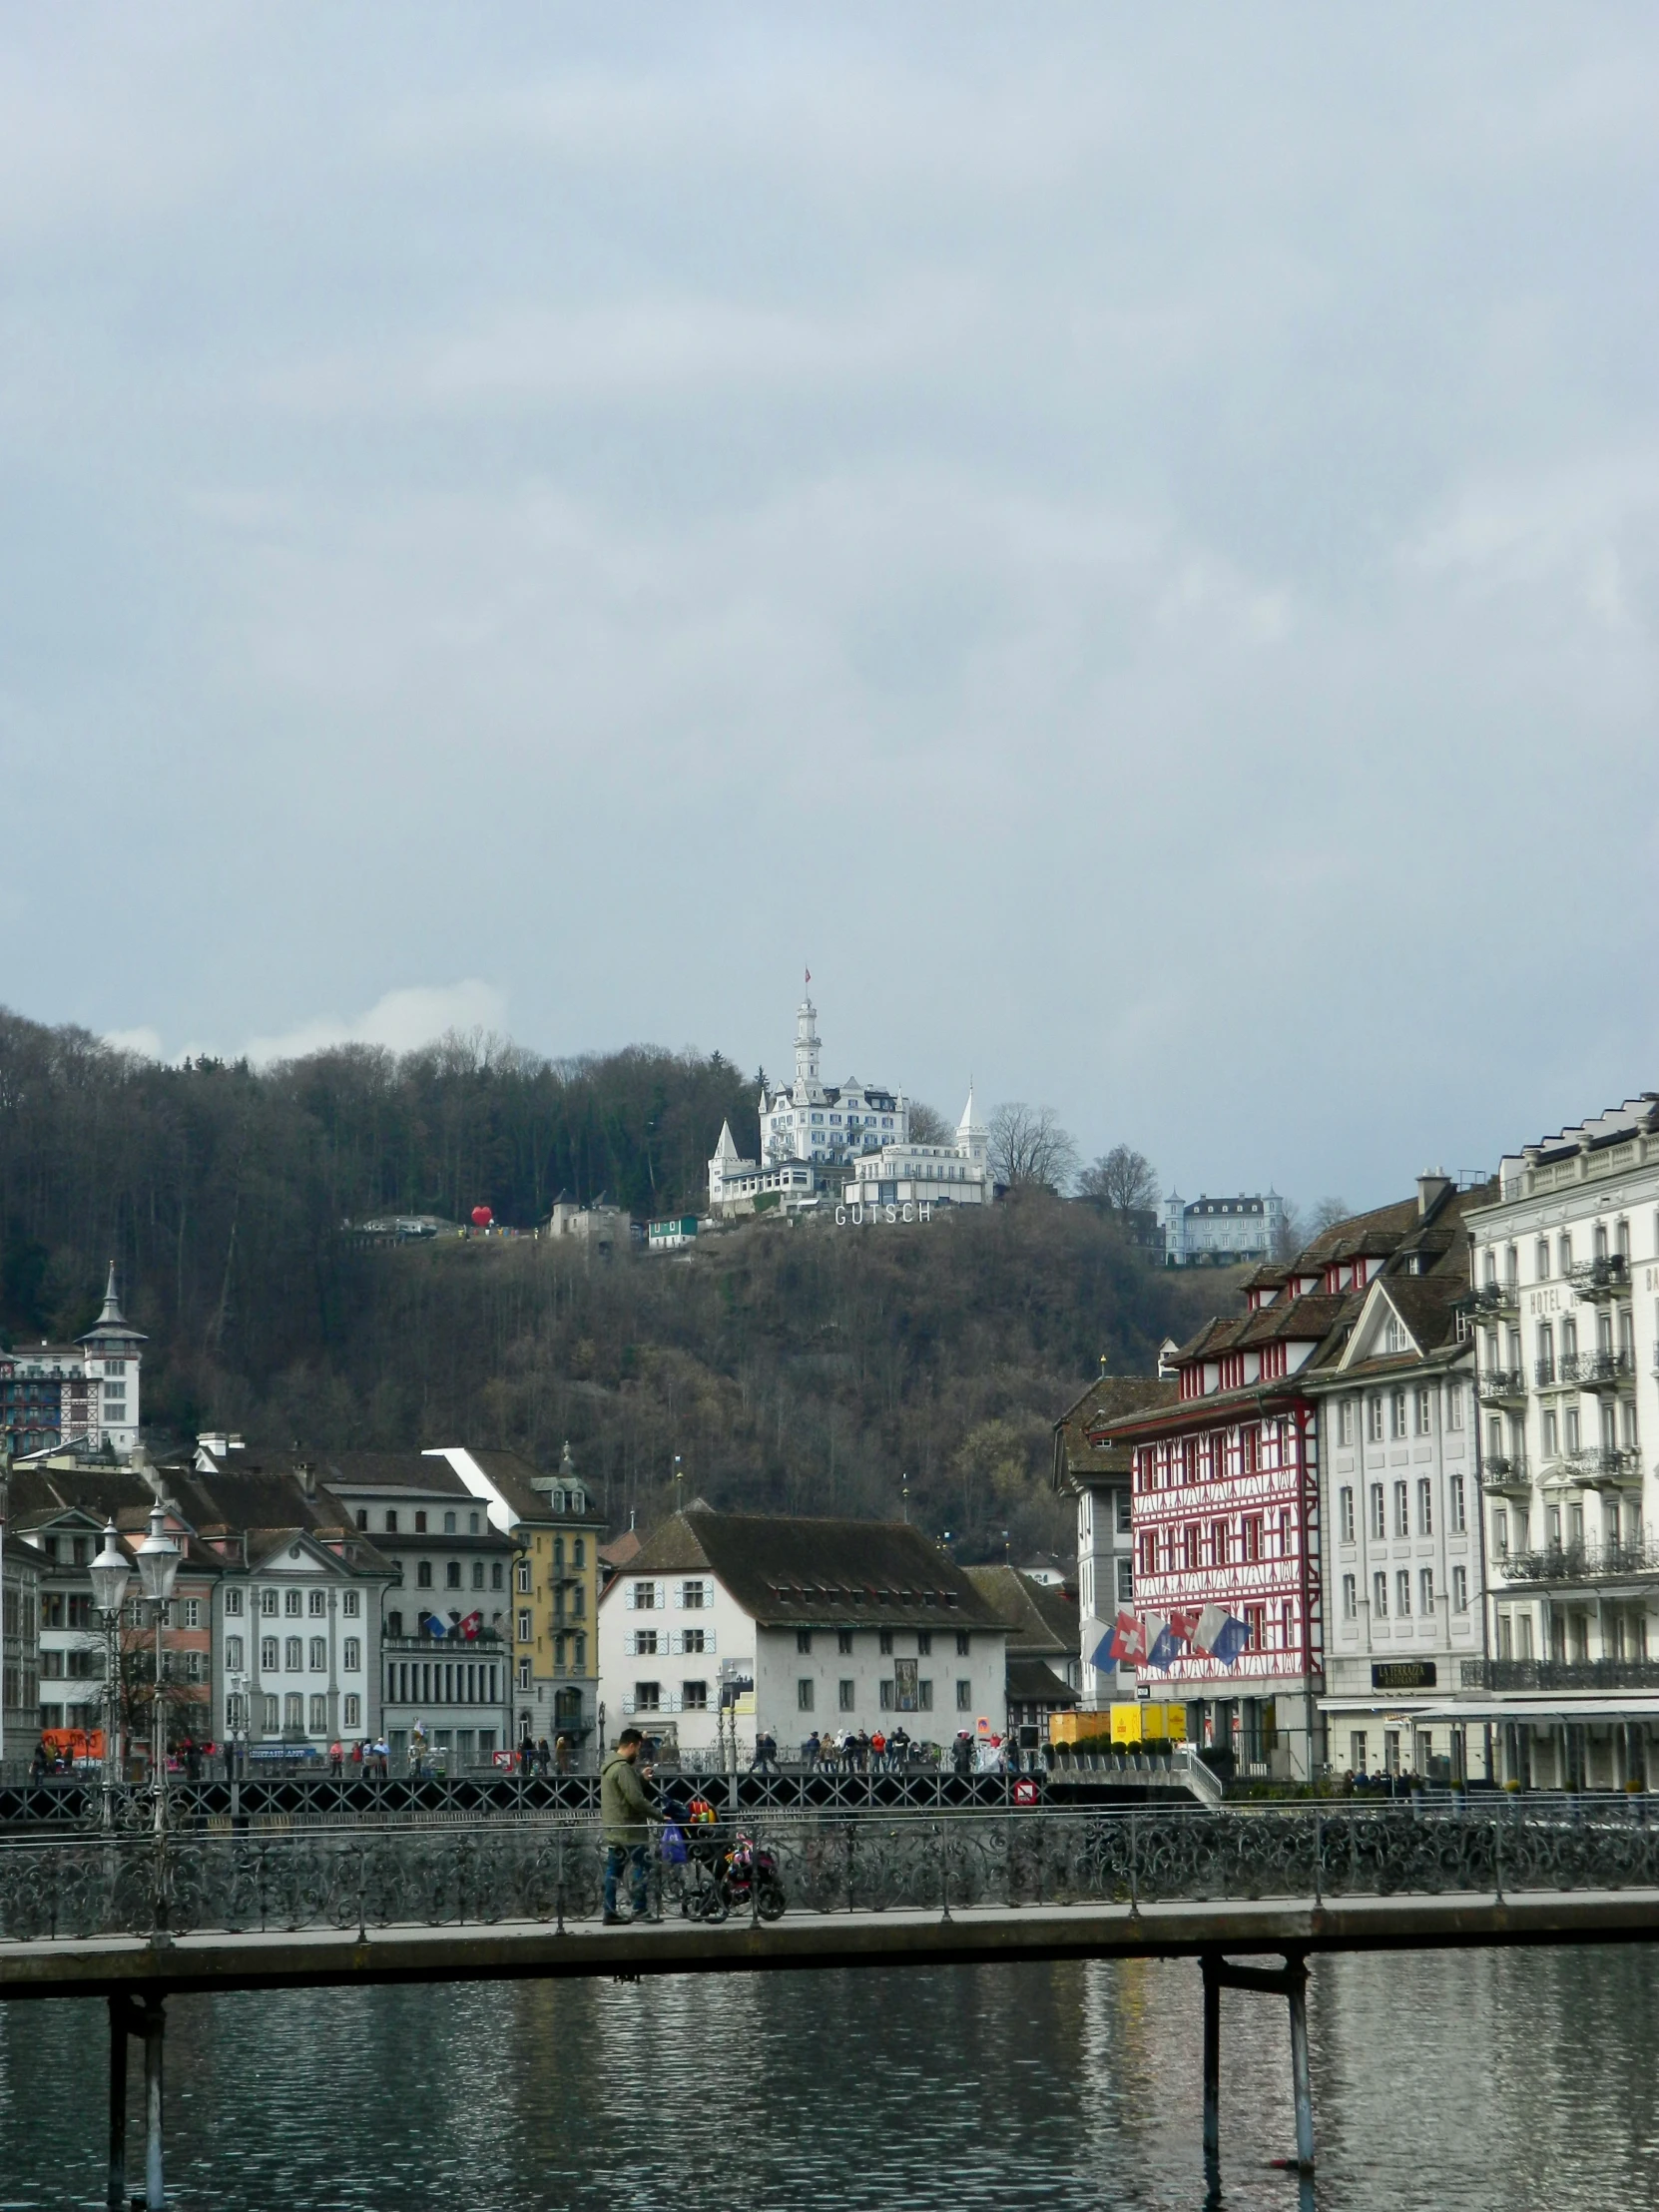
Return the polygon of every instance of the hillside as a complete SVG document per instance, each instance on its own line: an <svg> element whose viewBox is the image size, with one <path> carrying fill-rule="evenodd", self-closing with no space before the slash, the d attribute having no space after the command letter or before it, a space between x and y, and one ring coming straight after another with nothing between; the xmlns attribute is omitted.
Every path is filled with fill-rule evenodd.
<svg viewBox="0 0 1659 2212"><path fill-rule="evenodd" d="M1069 1549L1069 1518L1047 1495L1051 1420L1106 1359L1115 1370L1147 1370L1165 1334L1182 1335L1234 1294L1227 1277L1174 1277L1152 1268L1093 1207L1032 1192L983 1216L966 1211L908 1228L753 1221L710 1238L682 1259L630 1254L607 1262L550 1242L497 1241L360 1249L340 1225L387 1204L456 1215L483 1199L506 1221L532 1222L561 1187L612 1191L641 1214L694 1198L719 1120L753 1112L751 1087L723 1059L638 1052L557 1067L511 1051L453 1044L402 1060L353 1049L264 1072L218 1065L166 1070L110 1053L93 1039L1 1018L0 1037L0 1319L17 1335L69 1333L89 1321L112 1252L136 1323L150 1333L146 1415L184 1434L211 1421L321 1447L408 1445L441 1436L512 1445L548 1462L567 1439L618 1527L671 1506L677 1453L687 1496L793 1510L897 1513L907 1475L912 1518L980 1556Z"/></svg>

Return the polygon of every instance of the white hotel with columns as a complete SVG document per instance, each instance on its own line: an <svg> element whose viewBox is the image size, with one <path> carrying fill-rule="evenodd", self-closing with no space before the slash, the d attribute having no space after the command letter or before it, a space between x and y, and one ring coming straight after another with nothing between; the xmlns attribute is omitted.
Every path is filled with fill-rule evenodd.
<svg viewBox="0 0 1659 2212"><path fill-rule="evenodd" d="M837 1087L823 1084L815 1007L809 997L798 1007L794 1085L762 1092L758 1104L764 1161L742 1158L726 1123L709 1167L710 1208L717 1216L750 1213L775 1205L790 1212L817 1205L823 1192L850 1203L887 1204L918 1200L941 1204L983 1204L994 1195L987 1158L989 1134L979 1120L971 1090L953 1141L939 1146L911 1142L908 1097L849 1077Z"/></svg>

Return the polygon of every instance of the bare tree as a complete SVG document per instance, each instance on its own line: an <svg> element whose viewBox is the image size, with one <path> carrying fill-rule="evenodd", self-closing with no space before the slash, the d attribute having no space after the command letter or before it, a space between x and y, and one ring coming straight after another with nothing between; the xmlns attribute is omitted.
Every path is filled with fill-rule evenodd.
<svg viewBox="0 0 1659 2212"><path fill-rule="evenodd" d="M1155 1208L1159 1192L1155 1170L1143 1154L1120 1143L1083 1170L1078 1180L1079 1194L1109 1211L1126 1214Z"/></svg>
<svg viewBox="0 0 1659 2212"><path fill-rule="evenodd" d="M1049 1106L1035 1107L1014 1100L995 1107L989 1120L989 1160L994 1178L1009 1188L1036 1187L1058 1192L1075 1177L1079 1158L1074 1141Z"/></svg>
<svg viewBox="0 0 1659 2212"><path fill-rule="evenodd" d="M1351 1216L1352 1209L1342 1197L1329 1196L1318 1201L1306 1215L1287 1199L1276 1241L1275 1257L1281 1261L1291 1260L1317 1238Z"/></svg>
<svg viewBox="0 0 1659 2212"><path fill-rule="evenodd" d="M936 1109L919 1101L911 1100L908 1106L909 1137L912 1142L925 1145L946 1146L954 1142L955 1130Z"/></svg>

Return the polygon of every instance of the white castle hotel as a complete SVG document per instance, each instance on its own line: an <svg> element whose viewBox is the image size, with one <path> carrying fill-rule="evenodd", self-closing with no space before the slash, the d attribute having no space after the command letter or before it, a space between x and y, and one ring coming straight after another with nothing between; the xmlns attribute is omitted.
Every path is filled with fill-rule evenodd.
<svg viewBox="0 0 1659 2212"><path fill-rule="evenodd" d="M938 1204L984 1204L995 1195L987 1160L988 1132L978 1119L971 1087L953 1142L939 1146L911 1142L906 1095L849 1078L836 1088L823 1084L815 1007L808 998L798 1007L794 1086L759 1096L764 1162L741 1158L727 1122L709 1166L710 1212L728 1216L778 1208L790 1212L816 1208L825 1192L847 1203L890 1204L920 1201Z"/></svg>

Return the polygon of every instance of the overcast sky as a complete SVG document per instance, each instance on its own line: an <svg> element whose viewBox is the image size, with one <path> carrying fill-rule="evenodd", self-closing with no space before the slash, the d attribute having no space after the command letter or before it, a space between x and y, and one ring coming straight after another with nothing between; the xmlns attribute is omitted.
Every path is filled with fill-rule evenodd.
<svg viewBox="0 0 1659 2212"><path fill-rule="evenodd" d="M900 1084L955 1116L965 1089L1053 1103L1090 1153L1127 1139L1186 1193L1262 1187L1380 1201L1429 1163L1466 1167L1659 1079L1655 702L1659 18L1650 7L1147 10L1125 6L227 8L0 8L0 737L7 789L3 999L155 1049L285 1050L349 1032L400 1045L476 1020L553 1054L653 1040L785 1067L804 966L812 966L828 1073Z"/></svg>

